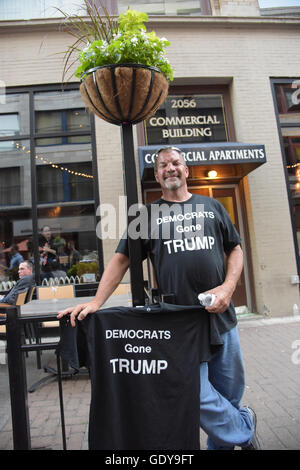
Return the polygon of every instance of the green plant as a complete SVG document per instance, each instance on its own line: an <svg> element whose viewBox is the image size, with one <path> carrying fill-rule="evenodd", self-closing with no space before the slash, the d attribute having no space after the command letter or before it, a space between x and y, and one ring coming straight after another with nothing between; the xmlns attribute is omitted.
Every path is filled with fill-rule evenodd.
<svg viewBox="0 0 300 470"><path fill-rule="evenodd" d="M87 273L92 273L97 274L99 269L97 262L83 263L82 262L77 264L77 274L79 277L84 274Z"/></svg>
<svg viewBox="0 0 300 470"><path fill-rule="evenodd" d="M77 274L77 272L78 264L73 265L68 271L67 274L69 277L73 276L74 278Z"/></svg>
<svg viewBox="0 0 300 470"><path fill-rule="evenodd" d="M74 265L69 269L67 274L69 277L78 275L79 277L84 274L87 273L93 273L97 275L99 270L99 267L97 262L93 262L85 263L81 262Z"/></svg>
<svg viewBox="0 0 300 470"><path fill-rule="evenodd" d="M53 241L53 244L56 249L59 247L63 247L67 244L66 243L65 239L59 236L56 236Z"/></svg>
<svg viewBox="0 0 300 470"><path fill-rule="evenodd" d="M106 9L102 6L104 15L100 14L96 7L91 5L88 0L84 0L86 7L89 22L84 21L83 18L77 15L70 17L60 10L65 17L65 23L67 26L67 32L76 38L75 42L68 48L65 54L65 64L63 72L63 82L70 67L79 59L80 63L75 72L75 77L82 78L91 68L113 64L136 63L157 67L165 76L169 81L173 80L173 69L165 55L165 47L170 45L169 41L165 38L158 38L155 32L146 32L146 28L144 22L148 21L148 17L146 13L128 9L124 14L119 15L117 20L112 19ZM71 62L71 58L76 54L76 59Z"/></svg>

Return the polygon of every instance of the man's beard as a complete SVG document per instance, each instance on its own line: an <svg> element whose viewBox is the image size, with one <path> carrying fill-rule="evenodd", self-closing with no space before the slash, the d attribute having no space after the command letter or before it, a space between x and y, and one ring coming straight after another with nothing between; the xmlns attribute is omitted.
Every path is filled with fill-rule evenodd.
<svg viewBox="0 0 300 470"><path fill-rule="evenodd" d="M164 187L169 190L173 190L178 189L182 186L182 182L181 178L177 176L176 179L177 177L176 181L170 181L164 180Z"/></svg>

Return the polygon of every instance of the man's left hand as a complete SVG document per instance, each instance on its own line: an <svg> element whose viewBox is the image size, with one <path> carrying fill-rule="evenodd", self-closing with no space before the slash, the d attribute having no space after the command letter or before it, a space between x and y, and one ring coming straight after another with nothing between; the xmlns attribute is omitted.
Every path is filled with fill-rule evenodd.
<svg viewBox="0 0 300 470"><path fill-rule="evenodd" d="M216 287L215 288L208 291L205 293L210 293L215 295L216 297L214 302L212 306L206 307L206 310L211 313L222 313L227 310L230 304L231 298L233 294L235 285L234 287L231 283L225 283L221 285Z"/></svg>

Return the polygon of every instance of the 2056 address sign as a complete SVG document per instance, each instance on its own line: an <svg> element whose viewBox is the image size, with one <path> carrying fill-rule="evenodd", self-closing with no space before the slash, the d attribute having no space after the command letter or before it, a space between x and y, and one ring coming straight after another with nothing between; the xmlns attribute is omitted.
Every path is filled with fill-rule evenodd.
<svg viewBox="0 0 300 470"><path fill-rule="evenodd" d="M178 96L172 95L167 97L163 104L153 116L144 122L145 134L145 145L151 145L208 142L215 142L228 141L227 132L222 95L206 95Z"/></svg>

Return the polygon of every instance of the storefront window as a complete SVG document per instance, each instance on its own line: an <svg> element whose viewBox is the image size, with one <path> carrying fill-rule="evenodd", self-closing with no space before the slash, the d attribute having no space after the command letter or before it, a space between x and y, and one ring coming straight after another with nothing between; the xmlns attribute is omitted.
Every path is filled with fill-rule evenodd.
<svg viewBox="0 0 300 470"><path fill-rule="evenodd" d="M81 282L87 277L96 281L98 277L99 267L96 243L94 199L90 119L88 114L82 107L81 97L77 89L68 91L53 91L45 93L35 93L34 98L36 145L36 170L39 240L39 247L41 255L41 281L45 283L53 279L75 278ZM42 249L46 245L50 245L53 252L50 256L45 255Z"/></svg>
<svg viewBox="0 0 300 470"><path fill-rule="evenodd" d="M95 238L95 229L94 204L80 204L82 205L64 206L56 206L39 207L38 212L39 234L39 245L41 253L41 282L44 284L51 283L55 278L64 279L68 277L71 281L84 283L87 280L95 281L98 280L99 266ZM46 243L54 252L54 256L50 256L46 260L42 250Z"/></svg>
<svg viewBox="0 0 300 470"><path fill-rule="evenodd" d="M95 198L96 187L94 180L95 165L92 152L90 117L82 106L81 98L78 89L47 91L46 86L44 92L25 88L23 93L7 95L6 103L0 104L0 291L4 291L5 284L18 279L17 269L10 270L11 247L16 244L23 258L32 260L35 265L36 278L40 284L71 283L79 284L97 281L102 270L102 253L98 254L99 244L96 239ZM50 247L52 251L48 253L44 247Z"/></svg>
<svg viewBox="0 0 300 470"><path fill-rule="evenodd" d="M12 139L0 142L0 283L18 281L18 267L11 264L12 260L12 249L13 245L17 245L18 250L23 259L28 259L28 248L27 244L32 232L32 212L31 208L32 204L30 183L31 179L30 159L30 155L22 150L22 148L29 148L29 140L16 141ZM3 104L0 107L0 114L3 109ZM11 284L7 283L5 287L9 288Z"/></svg>
<svg viewBox="0 0 300 470"><path fill-rule="evenodd" d="M300 249L300 81L295 79L280 83L274 83L275 95L284 154L283 156L288 176L288 188L291 207L293 225L295 232L296 251L299 255Z"/></svg>

